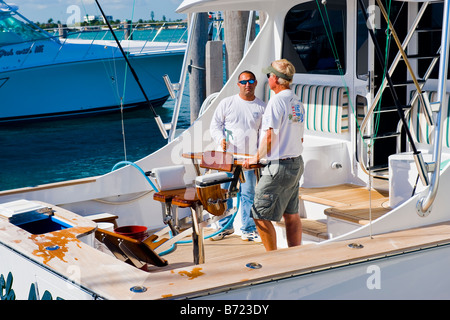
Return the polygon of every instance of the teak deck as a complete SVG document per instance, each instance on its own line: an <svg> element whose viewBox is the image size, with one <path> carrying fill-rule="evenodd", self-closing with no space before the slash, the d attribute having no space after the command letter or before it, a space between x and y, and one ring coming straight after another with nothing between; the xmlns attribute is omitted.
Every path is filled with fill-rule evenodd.
<svg viewBox="0 0 450 320"><path fill-rule="evenodd" d="M209 239L205 239L204 243L205 247L205 262L207 263L221 261L225 259L231 259L240 258L248 255L265 253L264 245L261 243L245 241L241 240L240 236L233 234L222 240L217 241L213 241ZM181 244L177 244L177 249L163 257L169 261L169 265L165 267L161 267L149 266L148 269L151 272L159 272L181 267L195 266L192 260L192 243L183 243ZM205 236L207 236L216 230L206 229L205 232ZM183 239L188 241L192 238L190 236Z"/></svg>
<svg viewBox="0 0 450 320"><path fill-rule="evenodd" d="M365 261L427 247L434 246L439 243L448 243L450 239L450 226L447 222L442 224L381 235L347 241L317 245L312 244L269 252L249 252L248 248L254 244L244 247L244 243L237 256L223 254L222 249L227 246L229 240L241 240L230 238L223 242L211 243L216 256L207 258L206 263L201 265L183 265L168 255L167 258L173 269L152 269L146 274L141 271L124 270L120 273L122 281L128 279L125 283L117 281L115 287L111 287L107 297L115 299L166 299L195 297L202 294L218 292L248 285L305 274L310 274L311 271ZM147 292L140 294L130 294L127 288L136 283L148 287ZM103 269L107 283L111 285L118 271L108 267ZM246 266L250 263L257 263L261 265L262 269L251 269ZM352 249L348 245L354 242L362 245L362 249ZM101 288L102 281L96 281L97 287Z"/></svg>
<svg viewBox="0 0 450 320"><path fill-rule="evenodd" d="M308 201L330 206L330 208L324 210L325 215L339 219L345 220L357 224L366 224L380 217L391 210L389 206L389 198L388 191L381 189L374 189L370 190L365 187L348 184L337 185L337 186L314 188L299 188L299 198Z"/></svg>
<svg viewBox="0 0 450 320"><path fill-rule="evenodd" d="M165 256L170 266L159 268L153 267L147 272L137 269L93 248L77 239L79 234L93 232L94 228L93 222L57 207L53 207L56 215L76 225L72 228L48 233L44 235L34 236L11 224L5 219L0 219L0 238L3 244L22 255L42 264L60 274L69 277L68 265L77 265L83 273L79 283L103 298L110 299L167 299L193 297L198 295L279 279L310 273L312 271L355 263L420 249L450 243L450 222L356 239L349 241L333 242L316 245L312 244L266 253L261 244L245 242L232 236L225 240L214 242L206 239L206 264L192 265L192 256L190 244L179 245L177 251ZM49 252L44 248L50 243L56 242L66 250ZM141 293L132 293L129 288L137 285L148 287L148 291ZM362 249L352 249L347 245L354 241L362 245ZM247 267L247 263L259 263L263 268L253 269Z"/></svg>
<svg viewBox="0 0 450 320"><path fill-rule="evenodd" d="M301 199L326 205L333 207L340 207L365 202L369 202L369 200L388 199L388 191L373 189L370 192L366 187L349 184L342 184L337 186L314 188L299 188L299 194Z"/></svg>

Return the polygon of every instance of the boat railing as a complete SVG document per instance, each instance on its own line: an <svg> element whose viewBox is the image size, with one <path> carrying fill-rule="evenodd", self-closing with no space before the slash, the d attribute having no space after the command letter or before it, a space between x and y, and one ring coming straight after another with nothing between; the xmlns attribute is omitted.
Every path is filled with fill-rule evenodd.
<svg viewBox="0 0 450 320"><path fill-rule="evenodd" d="M181 43L186 42L187 34L187 27L185 23L167 22L150 24L152 23L138 23L134 24L128 24L112 25L115 33L119 40L141 40L147 42L170 42ZM75 26L67 27L60 25L56 28L44 29L55 37L64 38L83 39L114 40L110 30L108 30L106 25L82 26ZM165 40L164 36L160 36L161 30L174 30ZM98 34L102 35L100 39L98 38Z"/></svg>
<svg viewBox="0 0 450 320"><path fill-rule="evenodd" d="M449 53L450 27L449 23L450 11L449 0L445 0L444 4L442 36L441 38L439 76L437 95L437 101L433 103L435 111L437 109L434 134L433 147L433 158L431 163L424 163L420 152L414 151L415 158L414 159L419 173L427 182L423 184L428 186L427 192L420 196L416 206L417 214L423 217L428 215L431 211L431 207L436 197L439 184L440 167L442 147L443 125L444 120L442 115L443 107L447 105L446 89L448 57ZM362 133L367 124L381 95L377 94L372 103L372 106L366 116L361 127ZM433 60L432 64L426 73L426 78L428 78L430 72L437 60ZM417 17L421 16L427 5L423 5ZM392 69L390 68L386 75L386 79L390 76ZM393 69L398 61L399 53L393 64ZM414 144L412 137L408 137L413 148ZM431 125L428 120L432 115L427 116L427 123ZM405 41L409 43L409 35ZM381 93L384 88L381 88L378 93ZM416 20L413 25L419 22L417 18ZM414 95L413 100L419 98ZM407 127L403 123L400 127ZM419 93L421 88L416 92ZM428 174L432 177L429 179Z"/></svg>
<svg viewBox="0 0 450 320"><path fill-rule="evenodd" d="M434 170L429 170L432 171L430 186L426 195L423 196L418 200L416 208L420 216L425 216L430 213L430 209L436 197L439 184L442 145L443 127L443 120L442 113L444 108L447 104L446 97L446 85L448 72L447 70L449 58L450 24L449 25L450 13L450 5L448 0L444 0L444 4L441 43L441 55L439 69L438 96L439 108L436 120L436 128L434 133L433 154Z"/></svg>
<svg viewBox="0 0 450 320"><path fill-rule="evenodd" d="M121 42L134 39L140 41L133 44L139 43L139 47L133 47L133 54L141 54L150 48L152 44L159 45L163 42L164 46L160 48L161 52L170 50L172 44L183 43L187 42L187 30L186 25L179 23L168 23L152 26L148 24L138 23L133 26L128 34L121 28L116 27L118 37L125 50L129 48L129 43L125 45ZM38 43L49 40L53 40L59 47L54 56L50 57L49 61L56 61L66 45L71 43L70 39L90 40L90 44L87 48L82 57L86 57L93 49L96 41L107 40L114 40L109 30L103 30L101 26L96 26L96 30L92 30L93 28L87 27L65 28L59 29L45 30L48 34L39 39L35 39L11 44L17 45L24 44L29 44L29 49L21 61L20 68L25 65L32 50ZM173 32L167 32L161 37L162 30L173 30ZM117 47L113 50L119 50Z"/></svg>
<svg viewBox="0 0 450 320"><path fill-rule="evenodd" d="M419 23L426 10L428 4L429 3L425 2L419 11L411 25L409 31L401 45L398 41L397 43L399 51L398 52L390 66L387 72L386 78L391 77L401 59L408 60L404 58L404 51L408 45L414 35L414 31ZM383 81L381 85L371 103L371 105L364 119L363 120L360 128L361 132L365 132L367 127L368 128L380 100L385 90L388 86L388 81ZM366 164L361 160L360 165L361 168L366 174L371 175L368 168L366 168ZM363 159L363 148L360 148L360 159ZM421 86L417 88L417 92L421 92L422 87ZM412 98L416 99L420 96L418 95ZM400 119L400 123L402 122ZM410 142L414 143L413 141Z"/></svg>
<svg viewBox="0 0 450 320"><path fill-rule="evenodd" d="M187 40L187 28L185 24L181 23L172 23L166 22L162 24L158 24L138 23L134 25L127 25L115 26L115 33L121 43L126 40L138 40L143 41L141 48L134 52L141 54L149 44L156 43L165 43L164 52L170 49L171 44L178 43L185 43ZM95 28L91 27L61 28L52 31L60 38L62 34L67 39L81 39L92 40L92 45L95 40L114 40L110 30L105 30L104 26L95 26ZM160 34L164 30L170 30L173 32L167 32L163 35ZM66 33L65 30L71 31ZM122 46L126 49L127 46Z"/></svg>

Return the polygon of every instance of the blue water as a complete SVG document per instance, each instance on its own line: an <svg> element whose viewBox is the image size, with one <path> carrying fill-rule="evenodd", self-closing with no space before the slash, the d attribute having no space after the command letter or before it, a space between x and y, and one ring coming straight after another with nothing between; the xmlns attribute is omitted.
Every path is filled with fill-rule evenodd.
<svg viewBox="0 0 450 320"><path fill-rule="evenodd" d="M153 115L149 108L123 112L124 136L122 132L122 117L120 111L111 114L92 116L85 118L34 122L12 126L0 126L0 190L6 190L99 175L110 172L115 164L125 160L134 162L164 146L167 142L162 136L154 120ZM188 128L190 119L189 110L189 86L187 80L177 128ZM161 116L163 122L171 122L173 109L175 101L169 98L163 106L156 109L157 114ZM163 41L173 37L173 30L164 30L157 40ZM182 30L176 30L176 36L182 34Z"/></svg>
<svg viewBox="0 0 450 320"><path fill-rule="evenodd" d="M119 111L111 114L92 116L85 118L45 121L9 126L0 126L0 190L6 190L101 175L110 172L114 165L125 160L134 162L154 152L166 144L167 140L163 139L151 112L148 108L126 111L123 116L124 136L122 132L122 117ZM189 96L189 78L187 76L177 129L189 128L190 123ZM154 41L177 41L182 37L185 41L188 37L184 29L168 29L162 31ZM162 107L156 108L156 113L161 116L164 123L171 122L175 101L169 98ZM154 29L134 32L133 40L152 40L156 33ZM88 32L79 37L86 39L114 39L109 32ZM119 40L123 38L123 31L116 34Z"/></svg>
<svg viewBox="0 0 450 320"><path fill-rule="evenodd" d="M31 123L14 126L0 127L0 190L5 190L100 175L109 172L116 163L124 160L135 161L155 151L166 144L167 140L163 139L150 110L146 108L124 112L123 118L125 136L122 132L122 119L120 111L112 114L93 116L85 118L45 121ZM169 100L161 107L156 108L156 112L161 116L163 122L171 122L174 100ZM178 128L187 128L189 124L189 97L185 97L178 122ZM126 148L126 158L124 148L124 135Z"/></svg>
<svg viewBox="0 0 450 320"><path fill-rule="evenodd" d="M183 41L187 41L188 35L185 28L180 27L176 29L165 29L158 33L158 29L138 30L132 32L132 40L155 41L167 41L172 42ZM89 31L74 33L70 33L72 34L67 37L72 38L86 39L105 40L114 40L113 35L107 30L102 30L100 31ZM124 36L124 30L118 30L114 32L116 36L119 40L122 40ZM57 32L53 34L57 37Z"/></svg>

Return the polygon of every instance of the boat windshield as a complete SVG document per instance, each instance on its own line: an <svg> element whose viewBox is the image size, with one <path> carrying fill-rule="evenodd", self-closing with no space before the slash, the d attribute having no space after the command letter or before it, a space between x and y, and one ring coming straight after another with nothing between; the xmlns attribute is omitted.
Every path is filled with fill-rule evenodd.
<svg viewBox="0 0 450 320"><path fill-rule="evenodd" d="M12 16L11 12L0 12L0 46L9 45L9 44L40 40L47 38L46 36L28 24L23 22Z"/></svg>

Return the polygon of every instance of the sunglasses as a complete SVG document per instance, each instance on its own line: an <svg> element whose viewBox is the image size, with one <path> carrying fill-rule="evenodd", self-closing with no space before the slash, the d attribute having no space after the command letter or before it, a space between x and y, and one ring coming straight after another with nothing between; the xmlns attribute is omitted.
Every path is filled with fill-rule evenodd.
<svg viewBox="0 0 450 320"><path fill-rule="evenodd" d="M239 81L240 84L245 85L247 84L247 82L251 84L254 84L255 82L255 80L253 79L249 80L243 80Z"/></svg>

